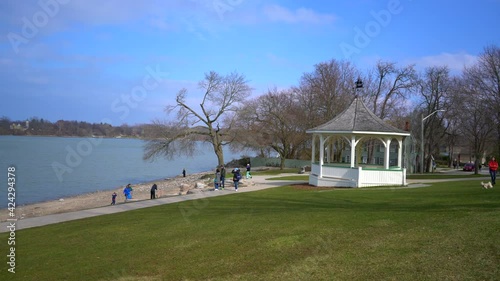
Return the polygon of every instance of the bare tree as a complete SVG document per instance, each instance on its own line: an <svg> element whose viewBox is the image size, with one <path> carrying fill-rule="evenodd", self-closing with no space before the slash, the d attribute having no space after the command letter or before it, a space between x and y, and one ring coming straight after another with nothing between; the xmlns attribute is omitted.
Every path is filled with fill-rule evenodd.
<svg viewBox="0 0 500 281"><path fill-rule="evenodd" d="M251 150L257 152L260 157L270 157L272 148L270 148L269 143L268 135L266 132L267 129L264 124L254 121L256 117L256 112L259 105L259 99L256 98L251 100L246 101L245 106L239 110L235 117L238 124L238 127L234 129L234 141L230 145L233 150L237 150L242 148Z"/></svg>
<svg viewBox="0 0 500 281"><path fill-rule="evenodd" d="M425 145L424 149L421 153L425 158L423 170L425 171L429 171L431 160L430 155L437 155L440 151L440 144L442 144L446 135L446 126L450 124L444 121L446 114L437 114L429 115L438 110L448 110L450 102L449 101L451 80L448 68L445 66L441 67L431 67L427 68L418 83L420 97L422 98L421 113L421 117L425 116L430 116L424 121L424 133ZM420 123L422 118L417 118ZM420 124L419 124L418 128L422 129Z"/></svg>
<svg viewBox="0 0 500 281"><path fill-rule="evenodd" d="M195 145L196 141L205 141L211 143L217 157L219 165L223 165L224 161L223 146L232 140L231 131L235 125L234 120L231 116L238 110L239 106L247 97L251 91L247 81L244 76L235 72L222 76L212 70L211 72L205 74L205 79L199 82L199 87L204 90L204 94L199 105L199 108L189 105L186 100L187 96L187 89L181 89L176 96L176 104L167 106L165 111L169 114L176 110L177 113L176 120L165 124L161 122L155 122L157 133L156 137L150 139L145 146L144 159L150 159L160 155L168 158L178 154L190 154L196 149Z"/></svg>
<svg viewBox="0 0 500 281"><path fill-rule="evenodd" d="M474 156L475 166L475 173L478 174L478 168L481 163L480 161L486 150L486 145L492 137L495 130L494 121L495 116L484 112L485 96L481 94L481 90L477 87L478 85L472 81L467 79L467 74L461 79L457 79L454 87L456 93L454 97L454 103L460 106L462 118L459 119L459 132L466 140L471 150L471 154Z"/></svg>
<svg viewBox="0 0 500 281"><path fill-rule="evenodd" d="M414 68L414 65L410 65L402 67L397 67L396 63L379 61L376 65L374 71L367 76L364 82L364 92L367 102L374 114L384 120L394 114L400 114L400 110L405 107L406 100L410 98L412 88L416 85L417 79L417 74Z"/></svg>
<svg viewBox="0 0 500 281"><path fill-rule="evenodd" d="M304 73L300 81L300 85L297 92L299 94L298 98L302 106L307 107L308 119L312 121L310 128L328 121L344 110L351 101L354 94L354 82L358 75L358 71L352 66L350 62L344 61L331 60L329 61L316 64L313 72L309 73Z"/></svg>
<svg viewBox="0 0 500 281"><path fill-rule="evenodd" d="M500 47L492 45L485 47L483 53L480 55L477 63L471 67L464 70L464 74L469 82L473 84L479 95L483 96L482 100L483 102L483 114L489 114L494 117L493 121L496 126L496 143L495 152L500 154Z"/></svg>
<svg viewBox="0 0 500 281"><path fill-rule="evenodd" d="M253 106L246 107L253 110L246 113L246 118L251 124L250 131L252 135L258 136L258 143L260 147L270 147L274 150L279 153L281 160L281 169L283 169L285 159L295 159L298 157L303 144L310 139L305 133L306 129L305 115L297 99L297 95L291 89L287 90L280 90L274 89L269 91L252 102ZM256 136L249 139L255 140Z"/></svg>
<svg viewBox="0 0 500 281"><path fill-rule="evenodd" d="M401 116L408 114L408 108L407 100L409 100L412 94L411 90L415 87L417 80L417 74L413 65L399 67L393 62L378 61L374 69L363 78L364 82L362 93L363 99L372 112L382 119L386 120L390 119L399 121ZM375 159L373 157L375 149L375 145L376 141L372 140L366 140L368 163L374 163Z"/></svg>

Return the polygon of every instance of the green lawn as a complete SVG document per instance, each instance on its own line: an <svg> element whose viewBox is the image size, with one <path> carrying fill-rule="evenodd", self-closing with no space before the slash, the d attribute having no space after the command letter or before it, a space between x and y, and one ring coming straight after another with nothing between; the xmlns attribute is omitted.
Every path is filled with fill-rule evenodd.
<svg viewBox="0 0 500 281"><path fill-rule="evenodd" d="M464 174L458 174L460 175L455 174L437 173L414 174L407 175L407 179L443 179L450 178L454 179L461 178L469 178L469 179L473 178L477 178L486 177L489 179L490 175L475 174L471 172L464 172Z"/></svg>
<svg viewBox="0 0 500 281"><path fill-rule="evenodd" d="M16 231L16 275L9 275L5 261L2 266L1 280L498 280L500 272L500 192L498 188L483 191L477 180L441 183L422 188L386 190L360 189L318 189L300 190L293 187L283 187L167 205L23 230ZM0 234L0 239L6 246L8 234Z"/></svg>
<svg viewBox="0 0 500 281"><path fill-rule="evenodd" d="M273 177L266 178L266 180L273 180L286 181L293 180L297 181L308 182L309 180L309 175L302 175L294 174L294 175Z"/></svg>
<svg viewBox="0 0 500 281"><path fill-rule="evenodd" d="M278 169L269 169L265 170L251 171L252 175L277 175L285 173L295 174L299 174L298 173L299 168L286 168L282 170ZM245 172L244 170L243 172Z"/></svg>

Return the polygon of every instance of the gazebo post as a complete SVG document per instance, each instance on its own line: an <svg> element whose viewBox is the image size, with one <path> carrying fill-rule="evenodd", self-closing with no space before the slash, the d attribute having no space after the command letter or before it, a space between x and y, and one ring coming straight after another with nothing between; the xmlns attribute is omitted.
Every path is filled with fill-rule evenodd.
<svg viewBox="0 0 500 281"><path fill-rule="evenodd" d="M319 168L319 173L318 177L321 178L322 178L322 175L324 160L323 161L324 155L324 139L323 134L320 134L320 153L319 158L320 156L319 162L320 170Z"/></svg>
<svg viewBox="0 0 500 281"><path fill-rule="evenodd" d="M315 140L317 135L315 134L313 134L312 148L311 163L314 164L315 160L315 150L316 144L315 146L316 141Z"/></svg>
<svg viewBox="0 0 500 281"><path fill-rule="evenodd" d="M401 138L398 138L398 167L400 168L404 167L402 165L402 154L403 142Z"/></svg>
<svg viewBox="0 0 500 281"><path fill-rule="evenodd" d="M353 134L351 137L351 146L350 167L353 168L355 167L355 154L356 144L355 137Z"/></svg>
<svg viewBox="0 0 500 281"><path fill-rule="evenodd" d="M389 137L385 139L385 148L384 165L384 169L388 170L389 169L390 151L391 137L390 139Z"/></svg>

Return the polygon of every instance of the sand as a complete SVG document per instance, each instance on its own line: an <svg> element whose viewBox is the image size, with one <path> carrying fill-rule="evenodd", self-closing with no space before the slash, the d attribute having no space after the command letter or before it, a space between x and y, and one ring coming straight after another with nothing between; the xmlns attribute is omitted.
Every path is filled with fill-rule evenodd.
<svg viewBox="0 0 500 281"><path fill-rule="evenodd" d="M113 190L95 192L38 203L19 206L16 206L15 213L17 219L21 219L68 212L88 209L110 205L111 201L111 196L113 192L117 192L116 204L120 204L124 202L125 198L123 194L124 185ZM180 176L173 178L132 185L133 191L133 200L141 200L150 199L150 189L154 182L158 185L157 197L176 196L181 194L185 194L191 189L195 189L198 184L198 187L213 188L212 180L204 175L211 175L210 171L205 173L201 173L189 175L185 177ZM6 209L0 209L0 221L3 222L7 220L9 211Z"/></svg>

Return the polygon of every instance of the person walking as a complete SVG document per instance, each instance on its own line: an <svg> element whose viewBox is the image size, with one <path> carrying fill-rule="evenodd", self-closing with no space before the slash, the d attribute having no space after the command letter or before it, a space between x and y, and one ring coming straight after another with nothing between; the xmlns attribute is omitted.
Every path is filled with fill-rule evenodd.
<svg viewBox="0 0 500 281"><path fill-rule="evenodd" d="M186 171L184 168L182 172L183 177L186 177Z"/></svg>
<svg viewBox="0 0 500 281"><path fill-rule="evenodd" d="M250 163L249 162L246 166L246 179L252 178L250 171L251 169Z"/></svg>
<svg viewBox="0 0 500 281"><path fill-rule="evenodd" d="M225 187L225 184L226 170L224 166L222 164L220 172L220 188L222 191Z"/></svg>
<svg viewBox="0 0 500 281"><path fill-rule="evenodd" d="M498 163L495 158L496 157L492 157L488 164L489 168L490 178L491 176L491 181L492 185L495 185L496 183L496 174L498 167Z"/></svg>
<svg viewBox="0 0 500 281"><path fill-rule="evenodd" d="M217 167L214 177L214 183L215 191L218 191L219 189L220 179L221 173L220 175L220 171Z"/></svg>
<svg viewBox="0 0 500 281"><path fill-rule="evenodd" d="M156 196L157 186L155 182L151 188L150 192L150 196L151 194L150 199L156 199Z"/></svg>
<svg viewBox="0 0 500 281"><path fill-rule="evenodd" d="M129 200L127 199L132 199L132 189L131 184L126 184L128 185L124 188L123 192L125 197L125 201Z"/></svg>
<svg viewBox="0 0 500 281"><path fill-rule="evenodd" d="M116 201L117 194L116 193L116 192L113 192L112 196L112 200L111 205L115 205Z"/></svg>
<svg viewBox="0 0 500 281"><path fill-rule="evenodd" d="M238 185L241 178L241 174L239 168L235 168L235 170L234 168L232 172L233 174L233 181L235 189L235 191L238 191Z"/></svg>

